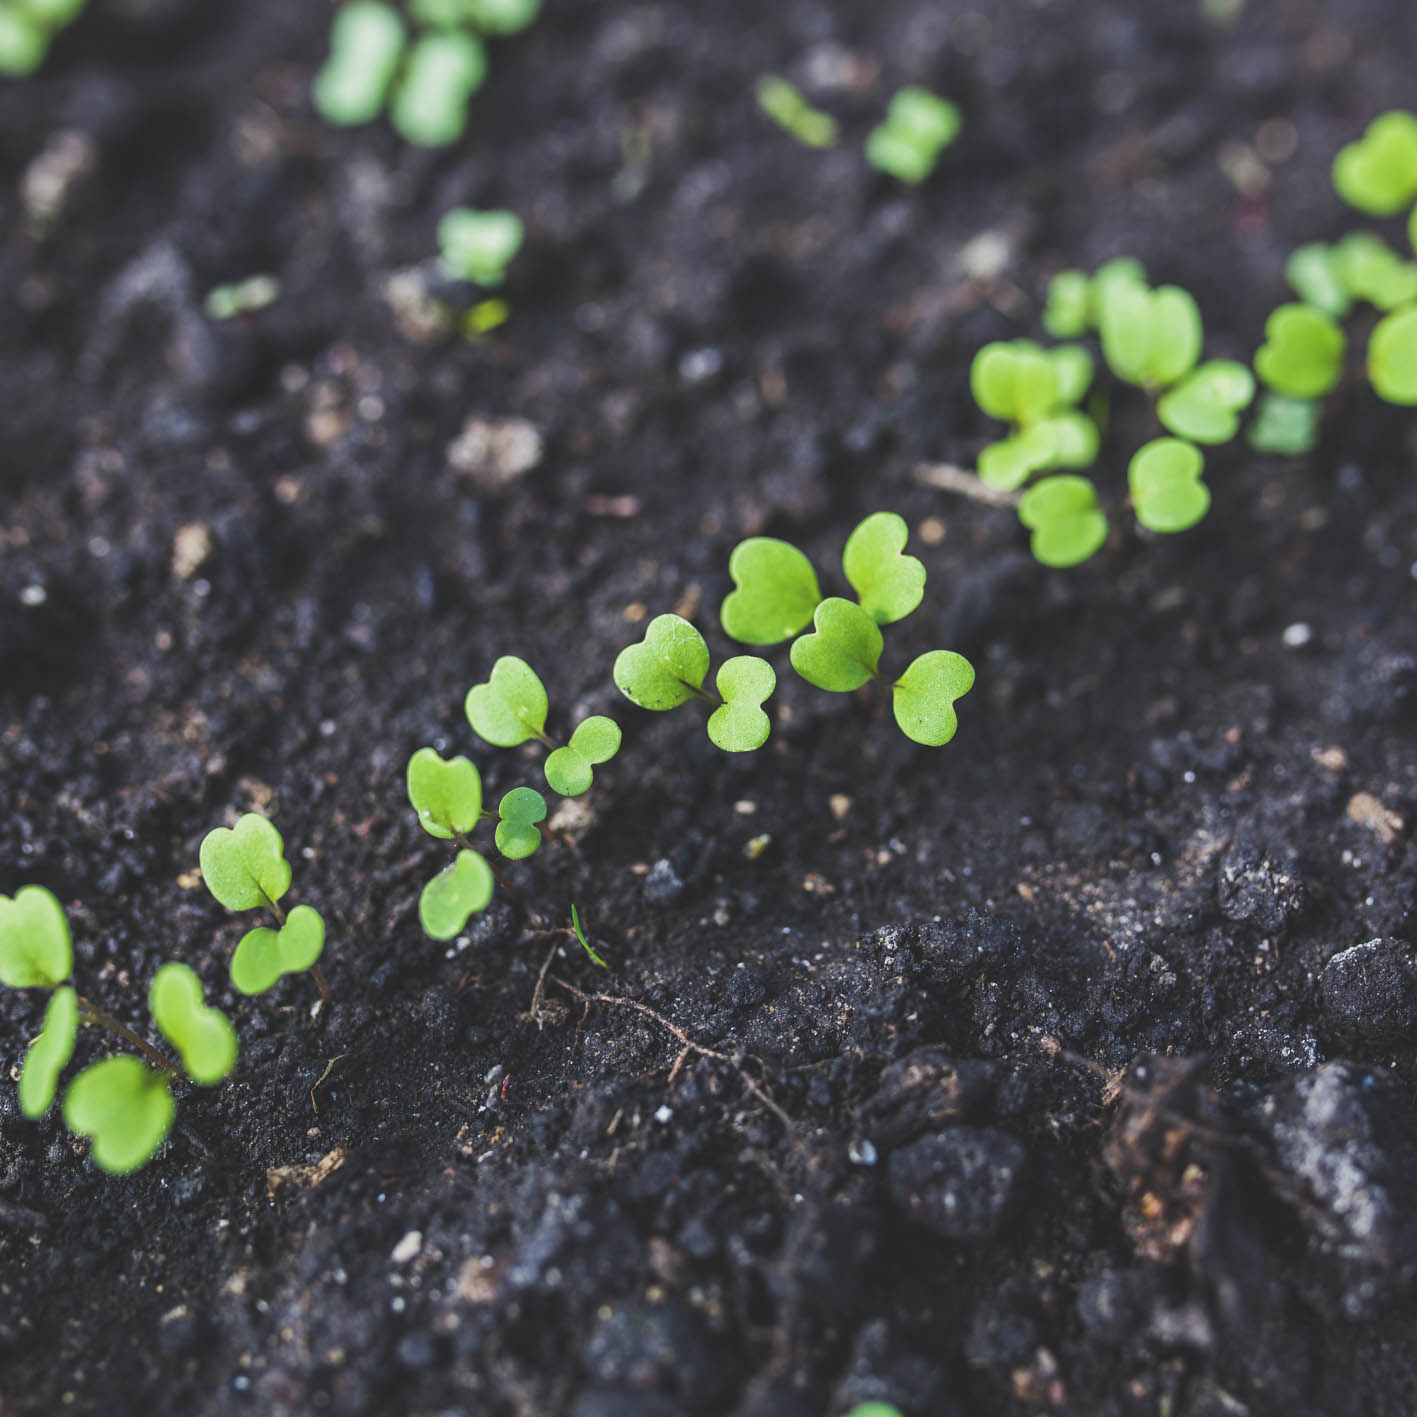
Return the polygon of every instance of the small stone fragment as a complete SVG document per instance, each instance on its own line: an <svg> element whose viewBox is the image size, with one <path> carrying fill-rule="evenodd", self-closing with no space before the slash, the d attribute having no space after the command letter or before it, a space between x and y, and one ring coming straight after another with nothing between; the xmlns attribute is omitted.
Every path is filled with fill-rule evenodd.
<svg viewBox="0 0 1417 1417"><path fill-rule="evenodd" d="M1369 1045L1399 1042L1412 1037L1417 1027L1417 971L1411 961L1411 949L1398 940L1378 938L1350 947L1333 956L1320 973L1318 983L1324 1018L1333 1034Z"/></svg>

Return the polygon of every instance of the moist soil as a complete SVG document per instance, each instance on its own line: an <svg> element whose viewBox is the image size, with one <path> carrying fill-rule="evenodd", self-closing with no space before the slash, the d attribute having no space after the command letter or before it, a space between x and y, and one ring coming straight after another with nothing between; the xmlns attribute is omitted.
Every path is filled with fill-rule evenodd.
<svg viewBox="0 0 1417 1417"><path fill-rule="evenodd" d="M1118 530L1096 559L1067 573L1035 565L1013 513L921 482L921 465L969 465L992 431L969 400L968 362L987 339L1033 335L1048 276L1126 253L1198 297L1211 355L1250 357L1294 246L1361 225L1331 194L1328 163L1376 111L1412 104L1417 10L1400 0L1255 0L1225 29L1188 2L552 3L531 31L496 44L466 139L444 152L321 124L306 99L330 18L325 5L93 2L35 78L0 88L0 407L6 428L0 526L0 890L41 881L68 907L81 989L146 1034L146 983L161 960L187 960L240 1027L242 1060L224 1086L182 1088L176 1129L146 1170L110 1179L57 1120L24 1121L7 1082L0 1105L0 1412L830 1417L872 1399L916 1417L974 1414L1409 1414L1416 1409L1417 1141L1413 903L1417 888L1417 497L1411 418L1355 384L1334 401L1313 455L1281 461L1233 444L1209 456L1212 515L1185 536L1146 537L1123 510L1126 456L1155 429L1139 394L1115 388L1099 477ZM946 646L978 667L954 743L935 751L908 744L879 695L822 695L782 670L772 741L752 756L716 753L695 707L651 716L618 698L609 667L655 613L691 614L721 655L728 552L746 534L782 535L810 553L832 592L845 535L877 507L900 511L930 572L924 607L888 634L887 665ZM539 753L488 749L467 728L462 697L508 652L540 671L558 734L589 711L619 719L625 747L461 938L441 945L419 929L419 890L450 858L406 805L403 765L421 744L476 758L490 798L540 778ZM329 1008L305 977L244 1000L225 976L243 921L213 903L195 871L203 834L251 809L277 821L295 870L291 896L326 914ZM529 234L502 291L511 319L483 340L435 336L410 290L469 304L434 268L436 219L456 203L519 211ZM859 145L896 88L916 80L957 99L965 128L928 183L909 190L868 169ZM842 120L835 150L802 149L757 112L754 81L780 70ZM202 313L209 289L263 271L281 282L273 305L222 323ZM5 992L3 1064L14 1075L44 1001ZM607 972L563 932L575 903ZM77 1063L113 1048L88 1030Z"/></svg>

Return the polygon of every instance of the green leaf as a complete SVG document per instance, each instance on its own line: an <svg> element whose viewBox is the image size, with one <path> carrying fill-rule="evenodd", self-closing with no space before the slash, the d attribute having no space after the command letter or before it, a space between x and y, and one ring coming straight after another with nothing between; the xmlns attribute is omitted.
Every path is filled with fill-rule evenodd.
<svg viewBox="0 0 1417 1417"><path fill-rule="evenodd" d="M915 557L901 554L910 534L905 520L893 512L880 511L870 515L858 525L848 538L843 552L843 573L854 590L862 607L879 624L894 623L908 616L922 602L926 575L924 565Z"/></svg>
<svg viewBox="0 0 1417 1417"><path fill-rule="evenodd" d="M1261 452L1288 455L1298 455L1312 450L1316 445L1320 406L1316 401L1289 398L1272 392L1266 392L1261 399L1247 435L1250 446Z"/></svg>
<svg viewBox="0 0 1417 1417"><path fill-rule="evenodd" d="M548 709L548 697L540 679L524 661L514 656L501 656L494 664L488 681L474 686L467 694L465 704L466 715L473 730L486 741L498 747L511 748L533 739L549 744L544 732Z"/></svg>
<svg viewBox="0 0 1417 1417"><path fill-rule="evenodd" d="M74 988L65 986L55 990L48 1003L41 1032L26 1052L18 1087L19 1102L23 1115L32 1120L42 1117L52 1104L60 1075L71 1059L75 1046L79 1022L77 996Z"/></svg>
<svg viewBox="0 0 1417 1417"><path fill-rule="evenodd" d="M803 630L822 598L814 568L806 556L797 548L776 538L752 537L738 544L730 556L729 572L736 589L725 598L719 613L724 632L741 643L760 645L780 643Z"/></svg>
<svg viewBox="0 0 1417 1417"><path fill-rule="evenodd" d="M223 1080L235 1065L238 1053L238 1039L234 1028L224 1012L204 1004L201 978L188 966L179 962L168 962L158 969L150 986L149 1005L158 1029L180 1055L186 1073L196 1083L210 1085Z"/></svg>
<svg viewBox="0 0 1417 1417"><path fill-rule="evenodd" d="M1323 243L1311 243L1298 247L1288 258L1285 268L1286 279L1302 301L1337 319L1341 319L1347 314L1352 302L1335 268L1333 248Z"/></svg>
<svg viewBox="0 0 1417 1417"><path fill-rule="evenodd" d="M1379 217L1395 215L1409 205L1417 195L1417 118L1403 111L1389 111L1374 119L1360 139L1343 147L1335 157L1332 174L1335 189L1345 202L1366 214Z"/></svg>
<svg viewBox="0 0 1417 1417"><path fill-rule="evenodd" d="M1100 436L1096 423L1087 415L1071 409L1056 413L1034 425L1030 432L1035 429L1052 440L1052 452L1045 465L1056 467L1087 467L1096 460L1100 443Z"/></svg>
<svg viewBox="0 0 1417 1417"><path fill-rule="evenodd" d="M1246 366L1234 361L1214 360L1201 365L1160 399L1157 408L1159 419L1170 432L1195 442L1218 444L1232 439L1239 430L1239 414L1252 400L1255 390L1254 377Z"/></svg>
<svg viewBox="0 0 1417 1417"><path fill-rule="evenodd" d="M390 105L390 121L397 132L410 143L428 147L447 146L461 137L466 127L468 102L486 76L486 57L482 43L475 35L465 31L427 31L411 46L403 74L396 87Z"/></svg>
<svg viewBox="0 0 1417 1417"><path fill-rule="evenodd" d="M1380 238L1368 232L1354 232L1340 240L1332 249L1333 270L1346 292L1356 299L1362 300L1386 312L1417 298L1417 266L1400 258L1397 253Z"/></svg>
<svg viewBox="0 0 1417 1417"><path fill-rule="evenodd" d="M1054 370L1057 393L1056 407L1070 406L1078 403L1091 385L1095 371L1092 357L1083 347L1071 344L1063 344L1047 350L1046 355Z"/></svg>
<svg viewBox="0 0 1417 1417"><path fill-rule="evenodd" d="M572 903L571 908L572 930L575 936L593 962L601 968L609 968L604 960L591 946L583 930L576 905Z"/></svg>
<svg viewBox="0 0 1417 1417"><path fill-rule="evenodd" d="M452 279L469 281L488 288L502 284L507 266L520 249L524 238L523 222L515 213L505 210L480 210L460 206L445 213L438 223L437 238L440 250L439 266L442 273Z"/></svg>
<svg viewBox="0 0 1417 1417"><path fill-rule="evenodd" d="M31 74L41 65L48 51L49 36L45 29L16 7L0 8L0 74L16 78L24 78Z"/></svg>
<svg viewBox="0 0 1417 1417"><path fill-rule="evenodd" d="M475 26L487 34L505 36L520 32L530 26L535 20L539 12L541 0L464 0L468 17Z"/></svg>
<svg viewBox="0 0 1417 1417"><path fill-rule="evenodd" d="M502 797L498 810L499 821L495 831L495 843L501 854L509 859L520 860L532 855L539 847L542 837L537 825L547 817L547 804L540 793L528 787L523 786L512 789Z"/></svg>
<svg viewBox="0 0 1417 1417"><path fill-rule="evenodd" d="M873 128L868 134L864 147L865 160L875 169L904 183L915 185L925 180L933 170L937 161L937 152L912 140L896 128L888 124L881 124Z"/></svg>
<svg viewBox="0 0 1417 1417"><path fill-rule="evenodd" d="M283 854L283 840L274 825L259 814L247 813L240 818L233 829L217 828L208 833L201 844L199 858L203 879L217 901L232 910L245 910L275 904L290 887L291 870Z"/></svg>
<svg viewBox="0 0 1417 1417"><path fill-rule="evenodd" d="M897 93L891 101L885 121L872 130L867 139L865 149L867 161L877 169L908 183L919 183L933 170L940 152L954 140L961 125L961 115L956 105L919 86L908 86Z"/></svg>
<svg viewBox="0 0 1417 1417"><path fill-rule="evenodd" d="M1332 389L1340 376L1346 345L1344 333L1331 318L1320 311L1304 304L1292 303L1280 306L1272 312L1265 325L1266 342L1256 354L1253 367L1261 380L1274 391L1291 398L1306 399L1321 397Z"/></svg>
<svg viewBox="0 0 1417 1417"><path fill-rule="evenodd" d="M451 939L463 929L469 916L486 908L492 897L495 879L485 859L475 851L465 849L459 852L453 864L434 877L423 889L419 905L420 920L427 935L440 942Z"/></svg>
<svg viewBox="0 0 1417 1417"><path fill-rule="evenodd" d="M230 976L233 986L244 995L259 995L274 986L282 976L303 972L314 966L322 955L325 939L325 927L322 917L312 907L301 905L292 909L279 929L257 927L247 932L238 944L230 962Z"/></svg>
<svg viewBox="0 0 1417 1417"><path fill-rule="evenodd" d="M1163 286L1153 290L1123 280L1109 288L1101 307L1100 332L1104 355L1110 368L1123 381L1150 389L1163 388L1175 382L1193 367L1201 350L1203 332L1199 310L1190 294L1177 286Z"/></svg>
<svg viewBox="0 0 1417 1417"><path fill-rule="evenodd" d="M1064 474L1043 479L1024 494L1019 505L1020 522L1031 531L1031 551L1040 563L1057 568L1072 566L1090 558L1107 538L1107 521L1099 507L1094 486L1087 478L1073 474Z"/></svg>
<svg viewBox="0 0 1417 1417"><path fill-rule="evenodd" d="M1064 270L1055 275L1049 283L1042 318L1043 327L1054 339L1072 339L1080 337L1087 332L1090 322L1090 282L1086 274L1078 270Z"/></svg>
<svg viewBox="0 0 1417 1417"><path fill-rule="evenodd" d="M977 470L980 478L986 485L1000 490L1011 491L1021 486L1034 473L1052 466L1057 446L1056 433L1051 419L1046 419L1026 427L1009 437L987 445L980 451Z"/></svg>
<svg viewBox="0 0 1417 1417"><path fill-rule="evenodd" d="M1116 292L1132 287L1139 287L1144 290L1148 289L1145 269L1139 261L1131 257L1115 257L1106 262L1096 270L1091 278L1089 289L1090 309L1090 322L1093 328L1100 329L1105 307Z"/></svg>
<svg viewBox="0 0 1417 1417"><path fill-rule="evenodd" d="M1173 533L1187 529L1203 518L1210 505L1210 493L1200 480L1205 460L1197 446L1178 438L1160 438L1145 444L1130 460L1128 476L1133 507L1140 524L1152 532Z"/></svg>
<svg viewBox="0 0 1417 1417"><path fill-rule="evenodd" d="M972 688L975 678L974 666L962 656L952 651L937 650L926 653L916 658L892 687L892 706L897 723L908 738L925 746L941 746L953 738L959 724L953 703Z"/></svg>
<svg viewBox="0 0 1417 1417"><path fill-rule="evenodd" d="M708 736L715 745L725 752L744 752L756 750L766 742L770 731L770 719L761 707L777 685L773 667L761 658L746 655L733 657L725 661L716 675L716 688L725 702L710 715L707 726Z"/></svg>
<svg viewBox="0 0 1417 1417"><path fill-rule="evenodd" d="M175 1116L175 1104L166 1076L131 1055L117 1055L91 1065L78 1074L66 1092L62 1109L65 1123L74 1134L92 1138L92 1157L101 1170L116 1175L131 1173L146 1164L165 1141Z"/></svg>
<svg viewBox="0 0 1417 1417"><path fill-rule="evenodd" d="M480 818L482 807L482 789L478 769L468 758L460 756L445 761L431 746L416 751L409 760L406 777L408 796L424 830L434 838L449 839L472 830Z"/></svg>
<svg viewBox="0 0 1417 1417"><path fill-rule="evenodd" d="M1367 373L1373 387L1380 397L1391 403L1406 406L1417 405L1417 308L1410 307L1387 314L1373 329L1367 352Z"/></svg>
<svg viewBox="0 0 1417 1417"><path fill-rule="evenodd" d="M619 726L608 717L596 715L587 718L576 727L568 744L549 753L544 766L545 779L552 790L565 797L580 796L592 786L594 766L610 760L618 752L622 737Z"/></svg>
<svg viewBox="0 0 1417 1417"><path fill-rule="evenodd" d="M756 92L759 106L764 113L803 145L815 148L826 148L835 144L838 129L835 118L813 107L791 83L777 75L766 75L758 80Z"/></svg>
<svg viewBox="0 0 1417 1417"><path fill-rule="evenodd" d="M331 29L330 54L312 82L312 101L324 121L337 126L351 126L369 122L379 114L403 52L405 37L404 23L395 9L379 0L354 0L337 10Z"/></svg>
<svg viewBox="0 0 1417 1417"><path fill-rule="evenodd" d="M973 396L980 409L988 415L1022 427L1048 414L1059 402L1058 371L1049 355L1032 341L993 342L980 349L971 364L970 383Z"/></svg>
<svg viewBox="0 0 1417 1417"><path fill-rule="evenodd" d="M882 635L874 619L856 603L832 596L821 603L814 614L814 631L794 640L790 650L790 663L799 675L814 686L832 692L852 692L876 676L883 645Z"/></svg>
<svg viewBox="0 0 1417 1417"><path fill-rule="evenodd" d="M651 621L641 643L626 647L617 657L611 672L615 683L625 697L641 708L658 711L672 709L698 695L710 664L709 651L701 633L686 620L676 615L663 614Z"/></svg>
<svg viewBox="0 0 1417 1417"><path fill-rule="evenodd" d="M0 894L0 983L15 988L40 987L54 988L68 978L73 968L71 935L63 909L54 895L42 885L28 885L19 889L13 899Z"/></svg>

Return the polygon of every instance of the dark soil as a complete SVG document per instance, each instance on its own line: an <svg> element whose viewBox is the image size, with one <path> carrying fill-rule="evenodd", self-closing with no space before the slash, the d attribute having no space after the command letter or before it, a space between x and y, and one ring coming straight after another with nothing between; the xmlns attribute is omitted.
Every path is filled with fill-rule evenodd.
<svg viewBox="0 0 1417 1417"><path fill-rule="evenodd" d="M875 1397L914 1417L978 1414L1409 1414L1417 1409L1417 975L1412 967L1417 866L1417 495L1411 418L1356 390L1334 409L1312 458L1265 460L1237 444L1210 458L1213 515L1184 537L1127 534L1074 573L1036 567L1012 515L920 484L921 462L970 463L989 431L968 400L968 360L986 339L1030 332L1051 271L1128 252L1198 296L1212 354L1250 356L1294 245L1353 226L1327 185L1331 155L1384 106L1412 106L1417 9L1403 0L1253 0L1233 30L1207 25L1193 0L687 4L555 0L531 32L496 46L467 141L438 155L318 122L305 97L329 24L323 4L94 1L37 78L1 87L0 890L42 881L71 911L81 987L138 1028L155 966L187 959L239 1023L244 1054L232 1082L185 1092L170 1143L135 1177L105 1178L55 1117L29 1124L0 1089L0 1412L829 1417ZM783 534L831 569L848 530L877 506L933 526L926 606L889 637L890 662L942 645L979 668L956 742L937 752L908 745L878 701L817 694L784 672L773 741L745 760L715 753L692 710L652 718L618 699L608 668L644 615L691 605L715 648L728 551L747 533ZM422 936L416 898L447 857L406 806L403 764L422 743L475 756L492 795L540 776L536 760L476 743L461 698L503 652L528 658L551 688L554 724L609 710L627 739L566 831L452 947ZM327 914L330 1011L302 978L248 1002L226 984L226 958L245 925L212 903L193 872L204 832L256 808L284 831L300 900ZM517 209L530 235L505 287L513 318L484 343L411 341L383 295L392 272L430 261L437 217L456 202ZM864 166L859 142L897 86L918 79L959 99L966 129L924 188L905 191ZM538 465L498 488L451 465L447 449L468 418L529 420L544 440ZM809 153L764 122L751 86L782 70L844 120L840 148ZM89 160L46 231L25 218L21 180L64 130L84 135ZM281 280L274 306L219 326L200 313L207 289L261 270ZM1119 394L1102 475L1114 500L1148 415ZM11 991L0 1000L6 1069L16 1069L43 1002ZM1271 178L1240 195L1221 167L1264 126ZM556 935L575 901L611 972ZM527 1017L539 968L559 938L538 1018ZM986 232L1001 268L977 275Z"/></svg>

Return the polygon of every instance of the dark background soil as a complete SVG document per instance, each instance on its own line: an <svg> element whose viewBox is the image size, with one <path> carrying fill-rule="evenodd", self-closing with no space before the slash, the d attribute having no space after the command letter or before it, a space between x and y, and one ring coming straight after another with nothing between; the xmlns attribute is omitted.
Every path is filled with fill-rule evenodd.
<svg viewBox="0 0 1417 1417"><path fill-rule="evenodd" d="M1413 958L1417 497L1411 418L1356 391L1334 410L1313 457L1280 463L1232 446L1210 458L1213 515L1190 535L1143 541L1129 531L1076 572L1037 568L1013 516L920 485L921 461L969 463L989 431L968 400L968 360L986 339L1031 332L1049 273L1126 252L1198 296L1211 355L1250 356L1294 245L1348 229L1326 177L1332 154L1384 106L1412 106L1417 10L1403 0L1253 0L1233 30L1210 27L1190 0L685 4L555 0L525 36L497 44L463 144L427 155L375 127L333 132L307 106L331 12L319 4L92 3L35 79L0 86L0 764L0 891L42 881L69 907L82 989L140 1028L157 963L187 959L237 1020L245 1051L228 1085L184 1094L173 1138L143 1173L107 1179L54 1118L29 1124L0 1089L0 1412L829 1417L873 1397L916 1417L974 1414L1409 1414L1416 1409L1417 1129ZM889 636L890 663L932 646L964 651L979 669L956 742L933 753L906 743L877 702L816 694L784 673L772 743L745 760L715 753L691 709L651 719L617 698L608 668L644 615L692 605L716 652L728 550L750 532L788 536L832 573L846 532L878 506L936 526L925 607ZM422 743L474 756L494 797L540 768L474 741L460 702L500 653L528 658L550 687L554 727L609 710L627 737L564 843L509 871L517 885L450 947L421 935L417 892L447 858L405 804L402 767ZM203 833L248 808L270 813L285 835L300 900L326 913L334 1008L315 1020L308 980L240 1001L224 973L240 931L193 875ZM518 210L530 233L506 286L512 320L484 343L409 341L383 295L391 272L430 261L438 215L458 202ZM957 98L966 127L929 184L908 192L865 167L859 143L895 88L914 80ZM450 466L446 450L468 417L530 420L545 441L538 466L496 491ZM571 944L550 971L580 989L643 1002L725 1061L691 1054L651 1016L549 987L540 1020L525 1018L540 963L574 901L613 968L604 976ZM784 71L843 120L840 148L808 153L765 123L751 97L760 73ZM23 175L64 129L87 135L92 162L45 233L24 217ZM259 270L282 281L273 307L224 325L201 315L205 291ZM1149 416L1118 396L1101 477L1114 501ZM1272 121L1269 183L1241 196L1221 165ZM7 1072L39 1024L40 999L0 998ZM200 524L210 546L200 565L173 565L179 529ZM968 272L985 233L1003 264L992 280Z"/></svg>

